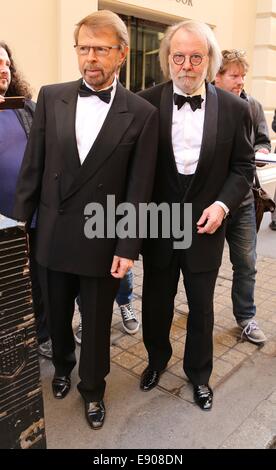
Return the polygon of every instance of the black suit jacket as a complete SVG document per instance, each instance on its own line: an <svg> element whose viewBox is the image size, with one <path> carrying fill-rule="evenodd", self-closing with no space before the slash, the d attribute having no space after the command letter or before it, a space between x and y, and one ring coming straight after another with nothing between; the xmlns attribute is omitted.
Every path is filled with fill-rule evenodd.
<svg viewBox="0 0 276 470"><path fill-rule="evenodd" d="M250 142L251 122L247 104L234 95L216 88L210 84L206 84L206 105L202 144L198 165L193 181L182 202L189 202L193 204L193 239L191 248L184 251L189 269L193 272L202 272L216 269L220 266L225 236L225 223L212 235L197 235L196 224L202 214L203 210L217 200L222 201L230 210L230 214L237 209L252 183L254 171L254 151ZM143 91L139 94L159 109L159 145L156 176L153 195L153 201L157 203L166 202L171 203L181 201L181 190L173 150L171 134L172 128L173 96L173 86L171 81ZM144 254L150 263L163 268L170 262L173 252L173 240L160 238L156 240L148 240L144 245Z"/></svg>
<svg viewBox="0 0 276 470"><path fill-rule="evenodd" d="M90 239L86 238L84 232L85 217L84 210L87 204L93 202L101 204L106 214L106 195L115 195L115 206L123 202L135 203L148 201L151 196L155 167L158 136L158 113L154 107L118 84L114 100L101 130L84 163L80 165L75 133L75 119L78 90L81 80L73 82L43 87L40 92L33 124L17 186L16 200L13 214L16 219L30 221L33 213L38 207L37 238L36 256L39 263L54 270L90 276L104 276L109 274L114 254L131 259L138 259L141 243L139 239L119 239L114 238Z"/></svg>

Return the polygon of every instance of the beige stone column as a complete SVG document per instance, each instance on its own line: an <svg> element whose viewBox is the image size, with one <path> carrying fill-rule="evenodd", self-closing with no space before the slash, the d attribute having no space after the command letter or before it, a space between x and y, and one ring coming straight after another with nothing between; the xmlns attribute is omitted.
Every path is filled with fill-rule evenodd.
<svg viewBox="0 0 276 470"><path fill-rule="evenodd" d="M19 70L30 84L32 88L34 98L35 100L39 90L42 85L57 82L57 76L56 72L58 59L57 42L56 11L56 0L14 0L13 3L1 1L1 19L0 38L6 42L11 47L16 64Z"/></svg>
<svg viewBox="0 0 276 470"><path fill-rule="evenodd" d="M252 95L262 103L266 115L272 142L272 149L274 150L276 139L276 134L272 131L271 126L272 119L276 108L276 0L257 0L256 23L256 29L254 53L254 58L252 84ZM276 181L276 167L268 166L261 172L263 177L263 182Z"/></svg>
<svg viewBox="0 0 276 470"><path fill-rule="evenodd" d="M61 82L74 80L80 76L78 70L76 54L73 47L74 43L73 34L76 23L84 17L94 11L98 10L98 0L57 0L57 20L58 42L58 81Z"/></svg>
<svg viewBox="0 0 276 470"><path fill-rule="evenodd" d="M271 121L276 104L276 0L258 0L257 3L256 26L256 30L254 54L253 76L252 87L252 95L256 97L264 106L268 120L269 125L271 128Z"/></svg>

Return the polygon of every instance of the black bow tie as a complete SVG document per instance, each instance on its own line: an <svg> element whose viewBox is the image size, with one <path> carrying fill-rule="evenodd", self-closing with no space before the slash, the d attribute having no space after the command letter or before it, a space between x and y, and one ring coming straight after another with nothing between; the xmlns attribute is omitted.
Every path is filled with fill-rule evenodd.
<svg viewBox="0 0 276 470"><path fill-rule="evenodd" d="M196 110L197 109L201 109L201 105L203 101L201 95L191 96L193 97L187 96L185 96L174 93L174 102L176 106L177 104L178 110L187 102L188 103L189 103L192 110L194 113Z"/></svg>
<svg viewBox="0 0 276 470"><path fill-rule="evenodd" d="M93 90L89 88L83 83L80 86L80 87L78 92L80 97L87 97L93 95L97 96L100 99L106 103L109 103L111 99L111 92L113 88L112 86L109 88L104 90L96 91Z"/></svg>

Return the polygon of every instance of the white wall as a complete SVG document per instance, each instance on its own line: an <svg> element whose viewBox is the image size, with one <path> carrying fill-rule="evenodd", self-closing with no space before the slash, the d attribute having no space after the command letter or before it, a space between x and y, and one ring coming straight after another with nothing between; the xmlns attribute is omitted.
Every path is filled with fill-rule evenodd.
<svg viewBox="0 0 276 470"><path fill-rule="evenodd" d="M56 0L13 0L13 2L1 1L1 27L0 38L9 44L13 52L16 63L34 90L35 95L42 83L51 83L57 80L58 49L57 28L57 4Z"/></svg>

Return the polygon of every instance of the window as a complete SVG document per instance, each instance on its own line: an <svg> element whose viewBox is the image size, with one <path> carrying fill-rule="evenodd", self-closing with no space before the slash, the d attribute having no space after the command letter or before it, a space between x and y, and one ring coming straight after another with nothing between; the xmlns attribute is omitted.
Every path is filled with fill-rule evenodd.
<svg viewBox="0 0 276 470"><path fill-rule="evenodd" d="M120 76L121 83L132 91L136 92L155 85L163 81L164 80L163 75L160 69L159 58L159 49L161 40L168 25L153 22L129 16L119 15L121 17L128 27L130 39L130 51L129 58L125 67L123 67Z"/></svg>

